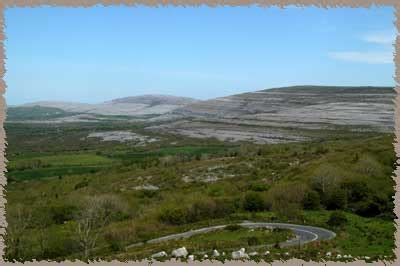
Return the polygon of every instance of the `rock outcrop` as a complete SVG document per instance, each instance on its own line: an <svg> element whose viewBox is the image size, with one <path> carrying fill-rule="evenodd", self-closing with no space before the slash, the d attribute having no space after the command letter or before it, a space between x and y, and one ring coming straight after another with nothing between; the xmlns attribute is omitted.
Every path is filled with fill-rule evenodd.
<svg viewBox="0 0 400 266"><path fill-rule="evenodd" d="M183 247L173 250L171 254L172 256L177 258L182 257L186 257L188 254L188 252L186 248L184 247Z"/></svg>
<svg viewBox="0 0 400 266"><path fill-rule="evenodd" d="M248 141L256 143L277 143L307 140L313 138L309 130L322 130L326 131L348 129L356 131L377 131L392 132L394 128L394 101L396 93L393 88L385 87L338 87L316 86L297 86L293 87L271 89L241 94L204 101L200 101L172 111L175 116L181 116L180 120L160 125L149 127L150 130L164 130L176 134L199 138L206 138L213 137L226 141Z"/></svg>

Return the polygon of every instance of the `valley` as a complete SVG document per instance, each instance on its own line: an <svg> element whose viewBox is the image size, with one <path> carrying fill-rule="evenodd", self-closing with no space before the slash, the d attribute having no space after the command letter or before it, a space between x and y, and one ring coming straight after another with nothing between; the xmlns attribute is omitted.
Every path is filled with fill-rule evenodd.
<svg viewBox="0 0 400 266"><path fill-rule="evenodd" d="M173 250L184 247L198 259L212 257L215 249L221 254L217 259L232 259L232 253L242 248L255 259L273 260L282 256L318 260L332 259L342 261L360 258L368 261L394 258L393 173L396 161L393 145L394 91L388 88L368 88L317 87L310 86L266 90L205 101L184 98L156 97L130 97L92 106L38 103L9 108L5 128L7 136L7 214L8 228L6 256L11 260L49 259L53 260L78 259L145 259L163 251L168 255L157 258L162 260L171 258ZM257 231L240 225L247 222L260 223L286 223L324 228L334 233L335 237L292 246L276 245L299 235L290 230ZM150 240L194 230L223 225L228 228L187 238L156 242Z"/></svg>

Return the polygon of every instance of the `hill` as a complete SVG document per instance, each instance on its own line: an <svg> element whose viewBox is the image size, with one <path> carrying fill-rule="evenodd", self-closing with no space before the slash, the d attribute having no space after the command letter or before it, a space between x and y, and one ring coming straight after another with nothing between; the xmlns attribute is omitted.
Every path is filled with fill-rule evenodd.
<svg viewBox="0 0 400 266"><path fill-rule="evenodd" d="M378 131L391 132L394 127L394 104L395 92L393 88L385 87L344 87L322 86L293 86L295 87L276 88L229 96L206 101L200 101L172 111L175 115L179 115L182 119L173 123L151 127L150 129L162 129L171 132L196 137L215 137L222 140L251 140L262 143L268 142L273 143L277 142L302 140L307 137L310 130L337 130L341 129Z"/></svg>
<svg viewBox="0 0 400 266"><path fill-rule="evenodd" d="M71 102L55 101L44 101L29 103L9 108L8 113L9 120L21 120L24 118L30 118L26 120L42 120L43 116L32 116L31 112L33 107L38 108L49 108L63 114L61 121L82 121L82 117L78 115L84 114L93 116L85 116L85 119L89 119L96 120L96 116L132 116L134 117L158 115L164 114L191 103L194 103L196 100L189 98L161 95L143 95L116 99L97 104L91 104ZM47 118L57 118L54 122L60 121L60 116L56 117L44 117ZM69 116L75 118L67 120L64 118Z"/></svg>

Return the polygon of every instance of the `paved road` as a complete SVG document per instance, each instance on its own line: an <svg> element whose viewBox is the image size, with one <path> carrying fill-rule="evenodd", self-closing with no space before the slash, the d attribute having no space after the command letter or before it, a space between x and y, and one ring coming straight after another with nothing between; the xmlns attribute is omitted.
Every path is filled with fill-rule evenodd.
<svg viewBox="0 0 400 266"><path fill-rule="evenodd" d="M296 237L287 241L280 243L280 247L285 247L297 245L303 245L310 242L318 240L329 240L335 237L337 235L335 233L329 230L323 228L310 226L292 224L282 223L253 222L249 221L246 221L239 224L242 226L248 228L253 228L266 227L288 229L293 231L296 235ZM165 241L191 237L191 236L205 233L214 231L225 227L228 225L217 225L193 230L181 233L168 235L163 237L153 239L146 242L147 243L157 243ZM138 246L145 244L143 242L139 242L128 246L125 248L127 249Z"/></svg>

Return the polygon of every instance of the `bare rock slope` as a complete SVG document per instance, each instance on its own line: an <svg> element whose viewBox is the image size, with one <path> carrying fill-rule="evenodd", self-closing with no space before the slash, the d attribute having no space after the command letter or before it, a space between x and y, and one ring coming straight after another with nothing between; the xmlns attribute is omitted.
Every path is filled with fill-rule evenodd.
<svg viewBox="0 0 400 266"><path fill-rule="evenodd" d="M115 115L134 116L155 115L159 115L167 113L179 108L186 106L187 104L194 103L196 100L190 98L161 95L145 95L141 96L137 96L121 98L97 104L91 104L68 102L48 101L36 102L23 105L25 107L38 106L58 108L66 112L75 113L81 113L101 115Z"/></svg>
<svg viewBox="0 0 400 266"><path fill-rule="evenodd" d="M337 129L341 127L349 127L353 130L393 131L394 125L394 99L396 94L393 88L385 87L339 87L317 86L297 86L291 87L270 89L224 97L206 101L200 101L172 111L175 115L179 115L183 118L175 122L159 126L154 126L149 129L166 130L173 133L203 138L214 137L223 140L247 140L259 143L271 143L303 140L308 138L304 132L308 130L324 130Z"/></svg>

